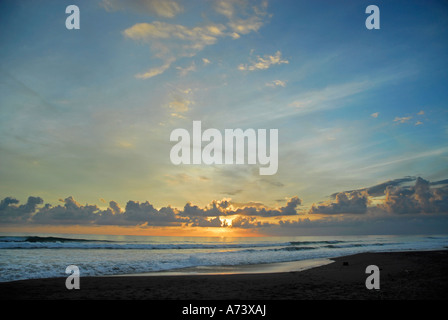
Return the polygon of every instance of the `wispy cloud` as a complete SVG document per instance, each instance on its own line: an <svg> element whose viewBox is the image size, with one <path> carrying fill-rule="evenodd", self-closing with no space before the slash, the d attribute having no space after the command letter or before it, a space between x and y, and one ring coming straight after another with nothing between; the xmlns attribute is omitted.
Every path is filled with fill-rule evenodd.
<svg viewBox="0 0 448 320"><path fill-rule="evenodd" d="M220 38L229 37L236 39L243 35L258 31L263 24L266 13L267 1L262 1L260 5L247 6L246 1L228 1L224 2L217 2L214 7L217 12L228 18L227 22L214 23L209 20L205 23L191 27L179 24L173 24L159 21L138 23L124 30L123 35L127 38L148 44L156 57L164 61L162 66L137 75L137 78L143 79L147 79L164 72L171 66L173 62L180 58L191 58L208 46L215 44ZM135 5L148 6L163 16L171 17L183 10L175 1L159 1L136 1ZM123 1L115 0L108 0L106 8L124 7ZM276 61L277 57L273 56L271 61L260 61L258 65L260 67L281 62ZM206 64L211 61L207 59L202 61ZM249 6L252 10L247 10Z"/></svg>
<svg viewBox="0 0 448 320"><path fill-rule="evenodd" d="M175 68L178 70L179 70L179 75L182 76L186 76L189 72L193 72L196 71L196 66L194 62L192 62L189 66L184 68L183 68L179 66Z"/></svg>
<svg viewBox="0 0 448 320"><path fill-rule="evenodd" d="M184 113L188 111L189 111L191 105L194 105L193 94L191 89L182 90L178 89L176 89L172 94L170 100L168 104L168 108L172 110L174 112L173 116L181 117L180 116L180 114Z"/></svg>
<svg viewBox="0 0 448 320"><path fill-rule="evenodd" d="M179 56L192 56L203 49L205 46L214 44L220 36L224 35L225 26L220 24L210 24L205 26L191 27L186 27L182 25L156 21L152 23L138 23L123 31L123 34L130 39L148 42L157 41L157 45L153 48L161 55L168 53ZM181 40L177 41L163 42L163 40ZM177 48L177 52L173 51Z"/></svg>
<svg viewBox="0 0 448 320"><path fill-rule="evenodd" d="M386 161L372 165L360 168L359 167L359 171L364 171L370 169L386 166L397 164L421 158L429 157L438 156L445 154L448 152L448 147L443 147L436 149L427 151L423 151L418 153L411 154L404 156L397 157L397 158Z"/></svg>
<svg viewBox="0 0 448 320"><path fill-rule="evenodd" d="M271 87L278 87L276 86L286 87L286 81L278 80L274 80L274 81L266 83L266 86Z"/></svg>
<svg viewBox="0 0 448 320"><path fill-rule="evenodd" d="M161 74L167 70L171 65L171 61L167 61L166 63L161 66L153 68L151 68L147 71L146 72L135 75L136 78L139 79L148 79Z"/></svg>
<svg viewBox="0 0 448 320"><path fill-rule="evenodd" d="M267 16L267 9L268 3L266 0L248 5L248 2L244 0L221 0L215 2L215 9L217 13L219 13L228 18L228 25L232 32L231 32L230 36L235 39L240 38L240 35L244 35L249 33L258 31L264 23L263 19Z"/></svg>
<svg viewBox="0 0 448 320"><path fill-rule="evenodd" d="M412 119L412 116L407 116L409 117L394 117L396 118L392 121L399 123L405 123Z"/></svg>
<svg viewBox="0 0 448 320"><path fill-rule="evenodd" d="M264 55L263 57L259 56L257 56L256 60L251 62L250 64L241 64L238 66L238 70L244 71L248 71L265 70L269 68L274 65L284 64L288 64L290 62L287 60L282 58L281 53L282 52L278 51L273 55Z"/></svg>
<svg viewBox="0 0 448 320"><path fill-rule="evenodd" d="M176 1L172 0L104 0L100 3L107 11L129 10L140 13L145 13L149 15L154 15L166 18L172 18L174 17L183 11L183 7Z"/></svg>

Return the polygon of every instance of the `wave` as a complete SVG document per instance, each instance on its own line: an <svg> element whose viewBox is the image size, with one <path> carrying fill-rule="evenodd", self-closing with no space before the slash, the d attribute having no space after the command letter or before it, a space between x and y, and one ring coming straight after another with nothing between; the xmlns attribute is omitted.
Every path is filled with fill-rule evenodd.
<svg viewBox="0 0 448 320"><path fill-rule="evenodd" d="M301 251L319 249L332 249L349 248L373 246L381 246L385 243L364 243L338 240L312 241L267 242L249 243L181 243L156 243L132 241L119 241L54 237L31 236L25 237L0 237L0 249L81 249L85 250L92 249L117 250L208 250L223 251L221 250L258 251Z"/></svg>
<svg viewBox="0 0 448 320"><path fill-rule="evenodd" d="M0 236L0 249L111 249L109 250L120 249L161 250L166 250L173 249L177 250L188 249L248 249L276 248L273 250L288 250L292 251L297 250L309 250L314 249L314 246L331 245L344 243L346 241L300 241L278 242L240 243L156 243L132 241L121 241L101 240L76 238L32 236L23 237L19 236L7 236L9 237Z"/></svg>
<svg viewBox="0 0 448 320"><path fill-rule="evenodd" d="M298 241L290 242L291 245L300 245L317 244L334 244L346 242L348 241L336 240L327 240L325 241Z"/></svg>
<svg viewBox="0 0 448 320"><path fill-rule="evenodd" d="M24 237L18 236L3 236L1 237L0 238L0 242L33 242L31 243L38 242L113 242L115 241L103 240L79 239L75 238L70 238L56 237L50 236L46 237L40 236L28 236Z"/></svg>

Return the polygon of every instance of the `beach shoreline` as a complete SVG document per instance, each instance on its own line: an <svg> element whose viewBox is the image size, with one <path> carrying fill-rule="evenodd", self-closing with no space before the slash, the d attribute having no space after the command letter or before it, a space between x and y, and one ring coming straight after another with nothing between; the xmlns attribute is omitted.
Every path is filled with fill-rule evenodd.
<svg viewBox="0 0 448 320"><path fill-rule="evenodd" d="M0 300L178 300L366 300L428 300L446 300L448 296L448 250L438 250L436 251L416 251L361 253L347 256L332 258L334 262L300 271L261 273L169 275L114 276L80 277L80 290L68 290L65 286L65 278L51 278L22 280L0 283ZM365 283L367 276L365 268L370 265L377 265L380 271L380 290L367 289Z"/></svg>
<svg viewBox="0 0 448 320"><path fill-rule="evenodd" d="M142 273L129 274L107 275L104 277L135 277L158 276L185 276L208 275L223 275L246 274L265 274L291 272L298 272L332 263L335 261L330 258L317 258L313 259L308 259L304 260L283 262L254 264L234 265L226 265L218 266L214 265L208 266L200 266L180 268L161 271L157 271Z"/></svg>

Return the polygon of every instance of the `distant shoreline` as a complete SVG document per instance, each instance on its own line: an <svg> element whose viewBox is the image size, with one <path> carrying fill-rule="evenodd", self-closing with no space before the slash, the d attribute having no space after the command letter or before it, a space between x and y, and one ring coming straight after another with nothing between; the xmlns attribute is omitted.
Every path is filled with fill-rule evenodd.
<svg viewBox="0 0 448 320"><path fill-rule="evenodd" d="M334 258L332 263L298 272L289 272L230 274L213 275L197 274L193 276L181 275L135 276L81 277L81 285L79 290L66 290L64 278L31 279L0 283L0 300L63 300L67 299L94 300L205 300L313 300L368 299L405 300L409 299L424 300L448 300L448 250L437 250L435 251L411 251L364 253ZM377 290L368 290L364 284L368 275L364 272L368 265L377 265L380 270L381 289Z"/></svg>

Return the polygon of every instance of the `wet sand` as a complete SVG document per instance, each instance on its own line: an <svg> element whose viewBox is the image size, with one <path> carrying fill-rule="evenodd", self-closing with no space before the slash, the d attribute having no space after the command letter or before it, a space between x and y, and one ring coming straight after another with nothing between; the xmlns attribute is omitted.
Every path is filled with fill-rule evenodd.
<svg viewBox="0 0 448 320"><path fill-rule="evenodd" d="M67 300L71 299L92 300L229 300L384 300L448 300L448 251L439 251L364 253L332 259L333 263L302 271L211 275L202 274L192 275L123 276L103 277L80 277L80 290L66 290L64 278L37 279L0 283L0 300ZM369 275L364 272L369 265L377 265L380 270L380 290L368 290L364 284Z"/></svg>

